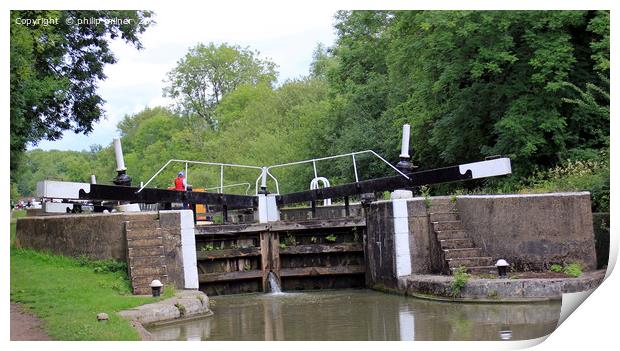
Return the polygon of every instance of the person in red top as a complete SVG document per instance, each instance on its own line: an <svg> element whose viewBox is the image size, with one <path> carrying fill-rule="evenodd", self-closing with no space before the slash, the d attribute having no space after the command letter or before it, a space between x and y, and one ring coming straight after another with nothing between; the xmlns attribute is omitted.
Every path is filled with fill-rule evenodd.
<svg viewBox="0 0 620 351"><path fill-rule="evenodd" d="M174 183L174 190L182 191L186 191L188 189L188 185L185 177L183 172L179 172L177 178L175 178ZM188 204L187 203L183 203L183 209L185 209L189 208Z"/></svg>
<svg viewBox="0 0 620 351"><path fill-rule="evenodd" d="M175 190L185 191L187 188L187 184L186 179L183 172L179 172L178 175L178 177L174 180Z"/></svg>

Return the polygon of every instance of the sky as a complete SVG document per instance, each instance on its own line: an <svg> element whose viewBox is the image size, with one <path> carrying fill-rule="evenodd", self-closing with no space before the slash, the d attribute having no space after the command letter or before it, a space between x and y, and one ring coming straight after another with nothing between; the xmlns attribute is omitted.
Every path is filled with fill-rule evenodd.
<svg viewBox="0 0 620 351"><path fill-rule="evenodd" d="M117 63L105 67L106 80L100 82L98 92L105 101L106 118L95 124L93 132L88 135L76 134L70 131L65 132L61 140L51 141L40 141L36 146L30 145L28 149L87 150L92 144L109 145L117 134L116 125L124 116L138 113L146 107L167 106L173 102L161 96L165 76L187 52L189 48L200 42L205 43L213 42L218 43L225 42L260 51L260 58L269 58L278 65L278 83L308 74L313 51L319 42L331 47L336 38L333 26L335 11L331 9L317 8L287 12L285 17L282 13L263 8L245 12L227 11L203 12L169 8L161 11L155 10L155 24L147 29L140 38L144 47L141 51L120 40L112 41L111 48L117 59Z"/></svg>

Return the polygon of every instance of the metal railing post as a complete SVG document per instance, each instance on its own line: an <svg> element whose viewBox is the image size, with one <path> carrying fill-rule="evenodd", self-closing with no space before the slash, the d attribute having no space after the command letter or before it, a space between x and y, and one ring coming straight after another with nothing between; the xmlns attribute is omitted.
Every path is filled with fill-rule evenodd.
<svg viewBox="0 0 620 351"><path fill-rule="evenodd" d="M356 163L355 154L353 154L352 157L354 170L355 178L356 183L359 182L357 170Z"/></svg>
<svg viewBox="0 0 620 351"><path fill-rule="evenodd" d="M224 172L224 168L222 164L220 171L220 193L223 193L223 184Z"/></svg>

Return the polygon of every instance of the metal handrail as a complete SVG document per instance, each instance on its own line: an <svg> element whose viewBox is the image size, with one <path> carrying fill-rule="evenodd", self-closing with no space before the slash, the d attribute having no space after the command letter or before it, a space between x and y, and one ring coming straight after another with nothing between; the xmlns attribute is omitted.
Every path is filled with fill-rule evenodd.
<svg viewBox="0 0 620 351"><path fill-rule="evenodd" d="M220 189L237 186L246 185L247 185L247 190L246 188L245 194L247 195L251 187L251 184L247 182L243 182L245 183L239 183L221 186L213 187L204 189L205 191L209 190Z"/></svg>
<svg viewBox="0 0 620 351"><path fill-rule="evenodd" d="M276 194L279 194L279 182L276 177L270 173L270 169L278 168L308 163L312 163L315 177L319 177L316 167L316 162L321 161L351 156L352 158L355 177L355 183L359 182L359 177L356 162L356 155L365 154L372 154L399 174L407 179L411 178L399 170L378 154L372 150L365 150L363 151L353 152L349 153L325 157L287 163L274 165L266 167L225 163L209 162L185 160L171 159L162 167L144 184L140 188L136 193L139 193L170 164L174 162L185 163L185 174L187 180L188 164L196 164L220 167L220 184L219 188L221 193L223 193L223 188L240 184L224 186L223 182L224 178L224 167L233 167L251 169L256 169L262 171L256 181L256 194L258 194L258 181L268 176L275 181L276 189ZM250 184L248 183L240 183L243 184Z"/></svg>
<svg viewBox="0 0 620 351"><path fill-rule="evenodd" d="M272 178L275 182L276 188L276 194L280 195L279 194L279 183L277 179L268 171L268 167L263 167L262 171L264 171L266 175L267 175ZM259 188L258 183L259 181L263 176L262 172L257 179L255 183L256 194L258 194L258 190Z"/></svg>
<svg viewBox="0 0 620 351"><path fill-rule="evenodd" d="M174 162L181 163L185 163L186 177L187 175L187 164L198 164L212 166L219 166L221 169L221 175L220 179L221 181L220 188L223 188L223 167L232 167L253 169L257 169L262 171L263 167L244 165L224 163L210 162L197 161L185 160L171 159L163 166L143 185L140 188L136 193L139 193L155 178L170 164Z"/></svg>
<svg viewBox="0 0 620 351"><path fill-rule="evenodd" d="M392 165L382 157L372 150L365 150L361 151L320 158L311 159L270 166L265 168L269 169L295 165L306 163L313 163L314 172L316 177L318 176L316 169L316 162L325 160L339 158L343 157L352 156L356 181L359 182L359 177L358 177L356 164L355 155L370 153L378 158L398 173L407 179L411 179L407 175L402 172Z"/></svg>

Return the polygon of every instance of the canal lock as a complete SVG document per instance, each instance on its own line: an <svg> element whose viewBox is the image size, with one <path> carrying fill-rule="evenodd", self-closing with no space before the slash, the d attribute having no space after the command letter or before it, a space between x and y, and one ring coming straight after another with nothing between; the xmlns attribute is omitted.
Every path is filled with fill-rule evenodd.
<svg viewBox="0 0 620 351"><path fill-rule="evenodd" d="M195 230L199 288L210 296L271 291L269 279L270 272L283 291L353 288L363 288L365 284L365 267L363 241L365 233L365 221L361 216L327 220L287 221L265 224L258 223L197 226Z"/></svg>

